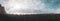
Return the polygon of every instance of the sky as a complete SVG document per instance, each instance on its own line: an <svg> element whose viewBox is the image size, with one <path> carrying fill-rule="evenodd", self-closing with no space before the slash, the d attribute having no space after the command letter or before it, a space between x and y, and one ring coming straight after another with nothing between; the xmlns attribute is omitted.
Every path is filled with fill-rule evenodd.
<svg viewBox="0 0 60 21"><path fill-rule="evenodd" d="M51 13L58 13L59 15L60 11L60 0L0 0L0 5L1 3L3 7L4 6L6 13L11 14L38 14Z"/></svg>

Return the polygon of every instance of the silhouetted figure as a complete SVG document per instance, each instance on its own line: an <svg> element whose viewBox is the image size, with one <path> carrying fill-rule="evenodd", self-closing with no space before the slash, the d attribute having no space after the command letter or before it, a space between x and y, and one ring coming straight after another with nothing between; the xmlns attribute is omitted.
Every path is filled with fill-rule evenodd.
<svg viewBox="0 0 60 21"><path fill-rule="evenodd" d="M1 3L0 6L1 8Z"/></svg>
<svg viewBox="0 0 60 21"><path fill-rule="evenodd" d="M4 7L1 6L1 3L0 6L0 14L5 14L6 13Z"/></svg>

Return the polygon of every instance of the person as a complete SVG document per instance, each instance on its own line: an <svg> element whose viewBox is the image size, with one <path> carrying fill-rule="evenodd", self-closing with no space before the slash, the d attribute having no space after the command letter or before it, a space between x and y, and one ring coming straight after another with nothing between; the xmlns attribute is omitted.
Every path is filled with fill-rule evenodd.
<svg viewBox="0 0 60 21"><path fill-rule="evenodd" d="M1 8L1 3L0 6Z"/></svg>
<svg viewBox="0 0 60 21"><path fill-rule="evenodd" d="M5 14L6 13L4 8L0 3L0 14Z"/></svg>

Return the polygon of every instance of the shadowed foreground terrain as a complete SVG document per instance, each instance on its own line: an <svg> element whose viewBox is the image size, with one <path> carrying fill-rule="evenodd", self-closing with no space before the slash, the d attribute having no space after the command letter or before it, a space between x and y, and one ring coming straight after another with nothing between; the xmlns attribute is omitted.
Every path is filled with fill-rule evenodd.
<svg viewBox="0 0 60 21"><path fill-rule="evenodd" d="M4 14L6 15L0 15L0 21L60 21L60 15L52 14L47 14L43 15L45 14L35 15L23 15L25 16L21 15L20 16L16 15L8 15Z"/></svg>
<svg viewBox="0 0 60 21"><path fill-rule="evenodd" d="M55 14L42 14L30 15L7 15L5 12L3 6L2 8L0 4L0 21L60 21L60 15L58 14L59 15Z"/></svg>

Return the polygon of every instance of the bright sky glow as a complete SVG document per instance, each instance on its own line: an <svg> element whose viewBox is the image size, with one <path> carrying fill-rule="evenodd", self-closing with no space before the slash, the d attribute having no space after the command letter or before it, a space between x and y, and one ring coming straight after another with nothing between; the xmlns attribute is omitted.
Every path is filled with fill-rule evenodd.
<svg viewBox="0 0 60 21"><path fill-rule="evenodd" d="M23 13L28 14L35 14L48 13L60 13L59 10L60 12L60 7L59 9L60 5L59 7L60 4L58 3L59 4L55 3L59 1L57 0L47 0L49 1L45 0L0 0L0 3L4 6L7 13L10 14L25 14Z"/></svg>

